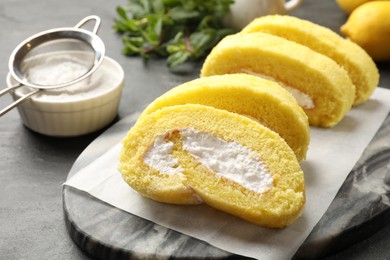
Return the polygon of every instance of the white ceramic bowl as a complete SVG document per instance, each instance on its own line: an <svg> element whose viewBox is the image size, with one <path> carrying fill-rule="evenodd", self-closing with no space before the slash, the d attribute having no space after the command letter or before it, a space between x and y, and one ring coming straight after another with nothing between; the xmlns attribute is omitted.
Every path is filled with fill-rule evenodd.
<svg viewBox="0 0 390 260"><path fill-rule="evenodd" d="M124 72L121 66L115 61L109 57L105 57L99 68L95 71L91 77L100 77L104 79L110 76L110 80L104 83L104 88L100 84L99 88L83 90L82 93L76 93L62 94L57 89L54 95L46 90L42 90L23 103L19 104L18 110L24 124L32 130L45 135L60 137L70 137L84 135L98 130L106 126L113 121L117 114L122 91L124 84ZM14 100L20 98L29 89L22 87L10 93ZM7 80L7 86L15 85L18 82L8 73ZM81 84L85 83L87 79L75 84Z"/></svg>

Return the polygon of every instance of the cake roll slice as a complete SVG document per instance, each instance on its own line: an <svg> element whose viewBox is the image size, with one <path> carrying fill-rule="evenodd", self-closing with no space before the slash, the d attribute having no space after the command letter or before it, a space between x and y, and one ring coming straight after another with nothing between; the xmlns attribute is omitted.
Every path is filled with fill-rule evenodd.
<svg viewBox="0 0 390 260"><path fill-rule="evenodd" d="M164 107L139 119L124 138L119 168L125 181L134 189L144 196L160 202L179 204L194 204L203 203L256 224L268 227L281 228L290 224L299 217L305 204L305 186L303 173L294 153L284 140L276 133L253 120L241 115L208 106L193 104Z"/></svg>
<svg viewBox="0 0 390 260"><path fill-rule="evenodd" d="M324 127L331 127L339 123L352 106L355 95L355 89L347 73L333 60L307 47L274 35L259 32L246 34L242 33L228 36L223 39L215 46L207 57L201 70L201 77L217 75L240 73L245 73L275 81L290 92L296 98L298 103L304 110L308 117L310 125Z"/></svg>
<svg viewBox="0 0 390 260"><path fill-rule="evenodd" d="M199 104L206 105L244 115L257 121L279 134L289 145L295 153L299 161L305 159L309 144L310 138L310 133L308 120L306 115L293 96L279 85L277 83L254 76L246 74L228 74L201 78L196 79L177 86L159 97L146 108L141 115L142 117L151 113L163 107L184 104Z"/></svg>
<svg viewBox="0 0 390 260"><path fill-rule="evenodd" d="M356 89L354 101L354 105L361 104L369 98L378 84L379 80L379 73L375 63L369 55L359 46L353 42L342 37L326 27L295 17L284 15L270 15L255 19L242 30L243 33L263 32L279 36L303 45L332 59L346 70Z"/></svg>

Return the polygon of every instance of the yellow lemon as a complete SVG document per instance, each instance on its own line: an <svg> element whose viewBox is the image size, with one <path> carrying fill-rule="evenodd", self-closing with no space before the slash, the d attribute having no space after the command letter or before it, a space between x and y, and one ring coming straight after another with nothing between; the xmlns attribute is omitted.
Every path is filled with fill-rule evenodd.
<svg viewBox="0 0 390 260"><path fill-rule="evenodd" d="M345 24L341 26L340 30L345 36L362 47L375 61L385 61L390 60L390 1L373 1L364 4L355 9L351 14Z"/></svg>
<svg viewBox="0 0 390 260"><path fill-rule="evenodd" d="M342 10L349 14L356 8L361 5L367 2L371 1L373 0L336 0L337 3Z"/></svg>

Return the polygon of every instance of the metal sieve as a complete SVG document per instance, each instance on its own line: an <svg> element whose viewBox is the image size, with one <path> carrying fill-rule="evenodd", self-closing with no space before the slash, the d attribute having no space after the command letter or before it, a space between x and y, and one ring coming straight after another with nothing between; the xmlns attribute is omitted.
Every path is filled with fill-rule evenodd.
<svg viewBox="0 0 390 260"><path fill-rule="evenodd" d="M6 88L0 91L0 97L4 94L22 87L26 87L28 92L8 106L0 111L0 117L19 104L32 96L42 90L54 89L69 86L87 78L97 69L103 60L105 53L105 47L103 42L97 34L100 24L100 17L93 15L84 18L74 27L57 28L41 32L30 37L23 41L15 48L10 57L9 64L9 69L11 76L19 83ZM72 74L68 72L67 77L61 79L55 75L50 78L50 73L47 73L49 77L43 80L42 77L32 77L32 72L43 66L48 68L52 68L56 66L60 69L65 70L70 67L69 64L74 64L71 66L81 66L86 69ZM81 28L84 24L94 19L95 23L93 30L89 31ZM82 52L82 59L78 58ZM58 71L59 75L64 71Z"/></svg>

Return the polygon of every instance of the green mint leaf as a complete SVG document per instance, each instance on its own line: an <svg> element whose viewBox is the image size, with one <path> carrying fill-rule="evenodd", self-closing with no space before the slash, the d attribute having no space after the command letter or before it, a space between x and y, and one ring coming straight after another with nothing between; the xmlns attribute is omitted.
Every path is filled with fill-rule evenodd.
<svg viewBox="0 0 390 260"><path fill-rule="evenodd" d="M126 20L128 19L126 12L126 11L123 7L119 7L119 5L116 10L121 19Z"/></svg>
<svg viewBox="0 0 390 260"><path fill-rule="evenodd" d="M181 64L188 60L188 59L190 56L191 55L187 52L185 52L179 51L181 52L176 52L168 56L167 60L167 64L169 68L173 68L176 67Z"/></svg>
<svg viewBox="0 0 390 260"><path fill-rule="evenodd" d="M167 58L167 65L171 68L190 60L196 60L205 57L215 44L225 36L235 32L231 29L225 28L222 23L223 18L234 0L128 0L127 5L116 9L118 16L114 21L113 29L122 35L124 44L123 53L127 55L139 55L147 59L154 55L161 56Z"/></svg>
<svg viewBox="0 0 390 260"><path fill-rule="evenodd" d="M168 14L171 18L172 20L181 22L190 19L197 17L199 17L200 13L198 11L194 10L186 10L185 8L178 6L176 6L170 10Z"/></svg>

